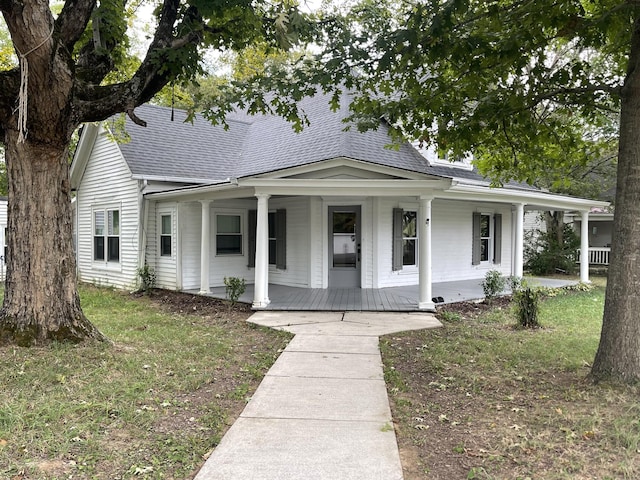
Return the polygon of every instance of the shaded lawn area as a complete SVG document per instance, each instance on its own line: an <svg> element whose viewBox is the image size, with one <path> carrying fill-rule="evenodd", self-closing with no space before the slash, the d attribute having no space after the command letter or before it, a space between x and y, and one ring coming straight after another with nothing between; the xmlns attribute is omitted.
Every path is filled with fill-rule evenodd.
<svg viewBox="0 0 640 480"><path fill-rule="evenodd" d="M52 347L27 349L10 347L0 349L0 477L14 480L75 478L108 479L152 478L191 479L209 453L243 409L248 399L290 338L290 334L249 326L244 320L252 313L243 305L231 311L219 300L157 291L152 297L137 297L103 288L81 287L83 311L114 344L56 345Z"/></svg>
<svg viewBox="0 0 640 480"><path fill-rule="evenodd" d="M442 329L403 333L383 337L381 344L385 366L385 373L406 479L634 479L640 477L640 406L637 387L593 385L585 380L599 342L605 286L601 280L598 287L589 292L576 292L544 299L541 310L542 329L529 331L515 329L515 316L507 304L486 312L457 314L453 305Z"/></svg>

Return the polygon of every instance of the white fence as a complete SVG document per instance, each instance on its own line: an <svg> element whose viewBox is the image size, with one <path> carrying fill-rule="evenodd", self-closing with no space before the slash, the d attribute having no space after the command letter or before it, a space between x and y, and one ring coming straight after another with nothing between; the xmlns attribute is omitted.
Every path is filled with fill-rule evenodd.
<svg viewBox="0 0 640 480"><path fill-rule="evenodd" d="M609 265L610 257L610 247L589 247L589 265ZM578 251L578 263L580 260L580 251Z"/></svg>

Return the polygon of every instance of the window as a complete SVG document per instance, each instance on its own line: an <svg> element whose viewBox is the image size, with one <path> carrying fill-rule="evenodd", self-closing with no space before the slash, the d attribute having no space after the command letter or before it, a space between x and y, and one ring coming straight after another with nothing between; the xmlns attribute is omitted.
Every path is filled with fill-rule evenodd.
<svg viewBox="0 0 640 480"><path fill-rule="evenodd" d="M268 217L268 229L269 245L268 249L269 265L276 265L277 246L276 225L276 212L269 212Z"/></svg>
<svg viewBox="0 0 640 480"><path fill-rule="evenodd" d="M473 230L472 265L478 265L484 262L490 262L497 264L501 262L502 214L493 214L495 215L473 212Z"/></svg>
<svg viewBox="0 0 640 480"><path fill-rule="evenodd" d="M393 208L393 222L392 271L399 271L406 267L413 266L417 266L418 260L418 239L417 224L418 218L416 210L405 210L401 208Z"/></svg>
<svg viewBox="0 0 640 480"><path fill-rule="evenodd" d="M226 214L218 214L216 217L216 255L242 255L242 231L241 227L242 223L240 215Z"/></svg>
<svg viewBox="0 0 640 480"><path fill-rule="evenodd" d="M483 262L489 261L489 257L491 238L491 228L490 215L484 215L483 213L480 217L480 261Z"/></svg>
<svg viewBox="0 0 640 480"><path fill-rule="evenodd" d="M119 262L120 254L120 222L119 217L120 211L117 209L94 210L94 261L102 261L113 262Z"/></svg>
<svg viewBox="0 0 640 480"><path fill-rule="evenodd" d="M165 215L161 215L161 222L160 245L160 256L172 256L172 216L169 214Z"/></svg>
<svg viewBox="0 0 640 480"><path fill-rule="evenodd" d="M286 269L286 209L278 209L268 213L268 254L269 264L274 266L281 271ZM255 267L256 238L257 214L257 210L248 210L248 267Z"/></svg>
<svg viewBox="0 0 640 480"><path fill-rule="evenodd" d="M403 211L402 220L402 226L403 262L403 266L413 266L417 264L417 211Z"/></svg>

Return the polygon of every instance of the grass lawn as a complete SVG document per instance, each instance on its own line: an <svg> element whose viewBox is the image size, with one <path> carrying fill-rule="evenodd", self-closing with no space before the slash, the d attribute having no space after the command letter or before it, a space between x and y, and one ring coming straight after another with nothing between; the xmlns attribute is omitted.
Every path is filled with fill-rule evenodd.
<svg viewBox="0 0 640 480"><path fill-rule="evenodd" d="M603 307L604 286L602 281L591 292L577 292L545 299L542 304L540 318L543 328L532 331L514 329L515 317L508 305L480 314L445 313L445 326L441 329L390 335L381 341L387 382L406 479L640 479L640 405L637 387L595 386L585 380L598 345Z"/></svg>
<svg viewBox="0 0 640 480"><path fill-rule="evenodd" d="M58 345L47 348L28 349L7 347L0 349L0 479L121 479L140 478L184 479L191 478L240 412L266 372L290 338L289 334L250 326L244 322L251 312L242 308L231 311L214 300L164 293L148 297L137 297L105 289L82 287L81 294L84 312L114 344Z"/></svg>

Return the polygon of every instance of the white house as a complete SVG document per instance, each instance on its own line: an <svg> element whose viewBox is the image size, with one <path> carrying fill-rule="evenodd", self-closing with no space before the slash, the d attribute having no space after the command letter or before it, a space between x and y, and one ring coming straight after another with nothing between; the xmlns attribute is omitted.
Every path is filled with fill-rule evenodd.
<svg viewBox="0 0 640 480"><path fill-rule="evenodd" d="M140 106L135 112L149 124L145 129L127 120L126 128L131 141L115 143L108 123L84 126L71 168L71 180L76 193L77 251L80 280L129 288L137 283L137 269L146 263L156 271L158 287L208 293L213 286L221 286L225 276L241 277L254 286L253 308L264 308L270 303L269 284L324 289L338 287L377 288L419 284L418 307L432 310L432 282L483 278L488 269L496 269L507 275L523 275L523 219L525 210L558 209L583 212L585 220L590 208L604 203L546 193L519 183L494 189L464 161L454 164L424 155L408 143L391 150L385 125L372 132L345 131L346 101L339 112L331 112L326 97L318 96L300 102L312 125L297 135L286 121L274 116L229 115L227 131L198 117L194 123L184 123L185 113L177 112L177 121L171 121L171 109L153 106ZM581 265L582 280L588 280L588 267Z"/></svg>

